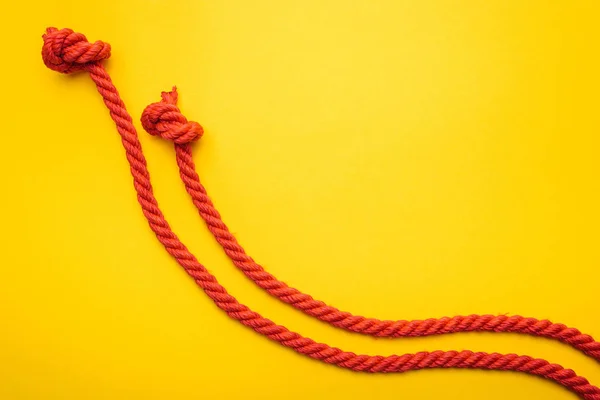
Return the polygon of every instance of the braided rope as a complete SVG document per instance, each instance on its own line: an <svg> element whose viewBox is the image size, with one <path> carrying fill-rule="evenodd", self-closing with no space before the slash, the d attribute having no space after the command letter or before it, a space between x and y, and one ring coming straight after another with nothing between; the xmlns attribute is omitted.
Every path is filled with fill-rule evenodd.
<svg viewBox="0 0 600 400"><path fill-rule="evenodd" d="M181 179L206 225L232 262L252 281L271 295L305 313L339 328L354 332L377 337L413 337L472 331L505 332L526 334L558 340L571 346L600 362L600 342L595 341L592 336L582 333L578 330L558 323L519 316L493 315L476 315L435 318L423 320L382 320L354 315L349 312L342 311L289 286L268 272L248 255L223 221L200 181L193 159L189 142L171 139L183 121L188 124L187 120L176 106L178 96L175 87L172 92L162 92L162 102L150 104L142 113L142 121L152 120L161 127L161 137L175 141L176 157ZM156 117L157 109L169 106L169 119ZM150 132L156 131L156 127L143 123L144 128Z"/></svg>
<svg viewBox="0 0 600 400"><path fill-rule="evenodd" d="M107 55L98 50L97 42L93 44L88 43L84 36L68 29L58 30L50 28L44 36L42 55L47 66L59 72L66 73L82 70L88 71L107 107L120 135L130 167L138 200L152 230L165 248L214 302L220 308L230 317L270 339L309 357L337 366L359 372L403 372L428 368L465 368L491 370L518 371L542 377L555 382L577 394L580 398L588 400L600 400L600 389L592 385L584 378L577 375L573 371L540 359L512 354L503 354L465 351L436 351L402 355L380 356L359 355L313 341L272 322L241 304L226 291L175 235L163 215L154 196L145 158L132 120L108 74L100 62Z"/></svg>

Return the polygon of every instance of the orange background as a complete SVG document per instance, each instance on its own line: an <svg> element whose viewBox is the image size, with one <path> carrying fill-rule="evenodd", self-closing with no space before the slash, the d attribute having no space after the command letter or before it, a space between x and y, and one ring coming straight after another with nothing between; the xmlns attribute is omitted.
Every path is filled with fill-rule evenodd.
<svg viewBox="0 0 600 400"><path fill-rule="evenodd" d="M207 134L194 149L200 175L228 225L253 257L285 282L342 309L375 318L408 319L472 313L506 313L547 318L570 325L600 338L598 227L600 223L598 57L600 3L596 1L503 0L353 1L107 1L99 2L51 1L15 2L5 5L2 18L3 135L0 158L3 218L0 293L0 399L369 399L575 399L574 395L549 382L514 373L437 370L385 376L355 374L303 358L268 341L231 320L218 310L164 251L150 232L137 204L123 150L111 120L88 76L64 77L46 69L40 59L41 35L46 26L69 27L113 44L113 58L106 64L136 122L145 105L158 100L160 91L179 85L183 113L204 125ZM346 333L304 316L264 294L234 268L208 234L179 181L171 145L141 133L158 199L177 234L233 294L258 312L307 336L351 351L378 354L457 349L523 353L561 363L600 385L599 364L563 344L515 335L468 334L403 340L377 340Z"/></svg>

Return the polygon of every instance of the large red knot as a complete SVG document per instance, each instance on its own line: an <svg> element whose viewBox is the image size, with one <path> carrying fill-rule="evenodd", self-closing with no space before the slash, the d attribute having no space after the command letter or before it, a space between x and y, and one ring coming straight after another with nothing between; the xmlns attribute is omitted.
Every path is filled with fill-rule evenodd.
<svg viewBox="0 0 600 400"><path fill-rule="evenodd" d="M111 48L110 44L100 41L90 43L84 35L65 28L60 30L53 28L47 28L46 33L42 36L44 41L42 49L42 57L44 62L47 67L58 72L65 73L70 73L86 69L100 61L110 57Z"/></svg>
<svg viewBox="0 0 600 400"><path fill-rule="evenodd" d="M189 121L181 113L179 109L176 105L178 97L176 87L173 87L171 92L161 92L162 100L159 102L150 104L144 110L142 114L141 121L143 128L150 134L154 136L159 136L165 139L170 140L177 144L183 144L190 143L199 139L203 134L203 127L198 123L193 121Z"/></svg>

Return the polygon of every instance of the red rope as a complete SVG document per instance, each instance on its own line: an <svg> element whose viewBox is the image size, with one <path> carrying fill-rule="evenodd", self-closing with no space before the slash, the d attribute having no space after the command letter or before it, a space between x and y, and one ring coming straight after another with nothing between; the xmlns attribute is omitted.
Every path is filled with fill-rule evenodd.
<svg viewBox="0 0 600 400"><path fill-rule="evenodd" d="M175 88L170 92L162 92L162 102L150 104L142 113L142 125L150 133L174 141L178 166L182 180L200 214L217 241L234 264L250 279L273 296L301 311L337 327L350 331L378 337L410 337L473 331L507 332L526 334L554 339L568 344L600 362L600 343L594 340L590 335L582 334L579 330L546 320L527 318L518 315L510 316L477 315L445 317L439 319L386 321L354 315L331 306L291 287L279 280L254 261L244 250L222 220L200 181L195 168L189 143L201 137L202 127L197 135L185 137L177 134L184 126L196 126L194 122L188 122L177 107L177 93Z"/></svg>
<svg viewBox="0 0 600 400"><path fill-rule="evenodd" d="M42 56L45 64L51 69L64 73L87 71L97 87L115 123L125 149L139 202L152 230L165 248L215 303L231 317L270 339L309 357L350 370L365 372L403 372L428 368L462 368L515 371L527 373L549 379L578 394L581 399L600 400L600 389L592 385L584 378L576 375L573 371L540 359L512 354L503 354L465 351L436 351L402 355L380 356L359 355L313 341L272 322L241 304L227 292L174 234L162 213L154 196L146 163L136 130L122 100L101 62L110 56L110 45L102 42L89 43L84 36L67 29L49 28L43 38ZM200 135L201 131L182 117L172 115L163 117L166 122L176 120L180 130L173 137ZM155 127L160 131L160 124Z"/></svg>

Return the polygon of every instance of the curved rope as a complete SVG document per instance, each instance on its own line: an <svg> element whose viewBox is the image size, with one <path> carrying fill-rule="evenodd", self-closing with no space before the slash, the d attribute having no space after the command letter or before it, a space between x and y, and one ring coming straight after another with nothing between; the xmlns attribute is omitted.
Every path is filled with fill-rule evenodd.
<svg viewBox="0 0 600 400"><path fill-rule="evenodd" d="M570 370L544 360L510 354L445 351L423 352L413 354L382 356L359 355L313 341L272 322L241 304L227 292L174 234L161 211L154 195L146 163L136 130L122 100L108 74L100 62L110 54L110 46L104 45L101 50L96 43L90 44L84 36L67 29L49 28L43 38L42 55L46 66L59 72L67 73L83 70L88 71L107 107L120 135L130 167L138 200L151 228L160 242L166 249L214 302L220 308L230 317L270 339L299 353L332 365L360 372L402 372L427 368L465 368L516 371L538 376L551 380L576 393L580 398L588 400L600 400L600 389Z"/></svg>
<svg viewBox="0 0 600 400"><path fill-rule="evenodd" d="M170 92L162 92L162 102L150 104L142 114L142 126L151 134L160 136L175 143L176 157L181 179L206 225L231 261L251 280L274 297L313 317L339 328L354 332L377 337L412 337L476 331L520 333L557 340L569 345L600 362L600 342L595 341L592 336L582 333L578 330L559 323L516 315L512 316L500 315L475 315L434 318L423 320L382 320L355 315L349 312L342 311L294 288L279 280L251 258L245 251L223 221L200 181L193 159L190 143L200 138L202 131L190 137L190 140L177 133L184 128L198 123L188 121L176 106L178 96L175 88Z"/></svg>

